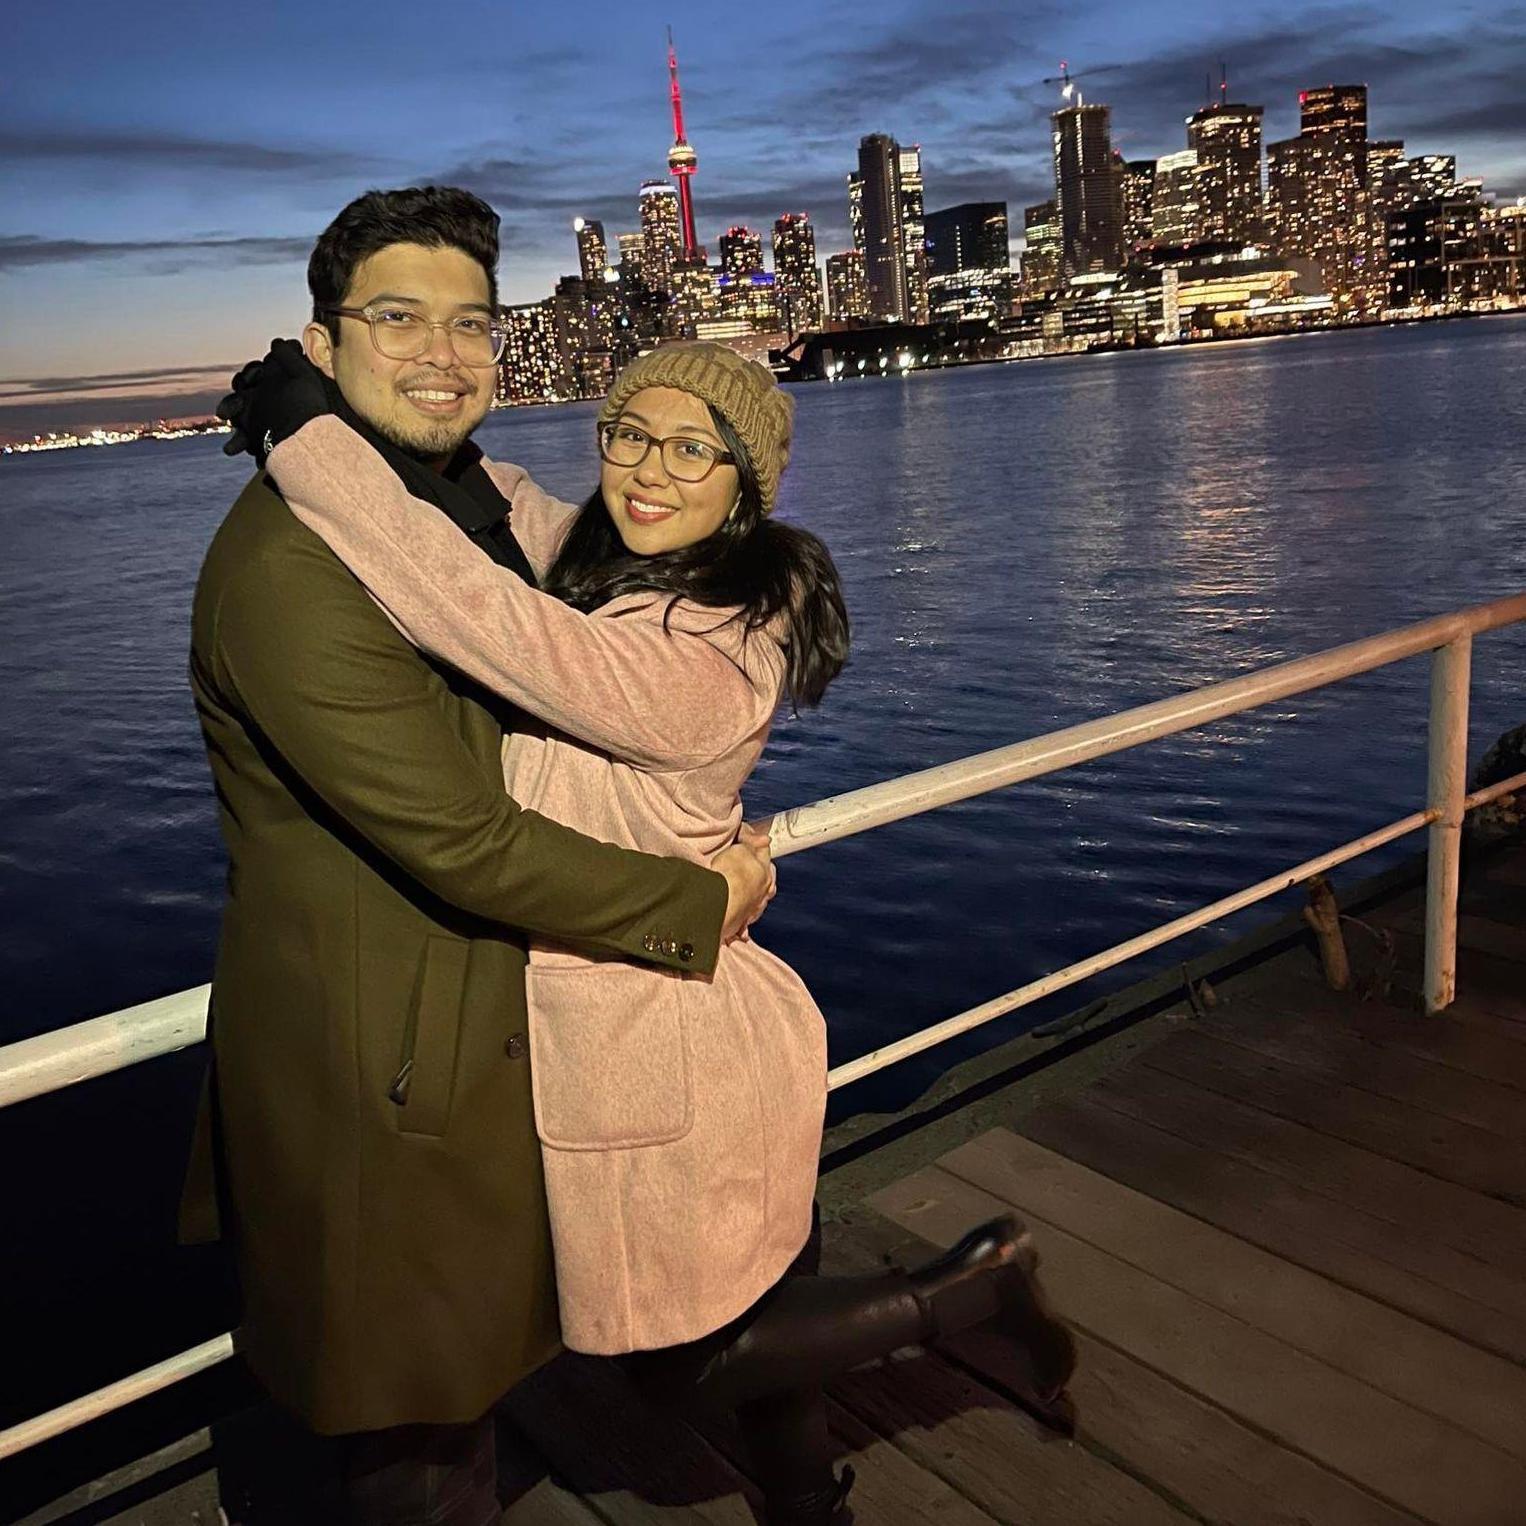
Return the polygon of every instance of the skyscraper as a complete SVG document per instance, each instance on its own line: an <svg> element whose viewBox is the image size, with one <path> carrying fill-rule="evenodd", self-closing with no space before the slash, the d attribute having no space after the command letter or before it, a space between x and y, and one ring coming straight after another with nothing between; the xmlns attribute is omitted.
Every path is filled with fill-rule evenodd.
<svg viewBox="0 0 1526 1526"><path fill-rule="evenodd" d="M899 149L898 164L908 300L907 315L912 323L928 322L927 264L925 247L924 192L920 146L913 145Z"/></svg>
<svg viewBox="0 0 1526 1526"><path fill-rule="evenodd" d="M786 327L791 333L820 329L823 320L821 277L818 269L814 233L808 214L787 212L774 222L772 239L774 270Z"/></svg>
<svg viewBox="0 0 1526 1526"><path fill-rule="evenodd" d="M669 181L649 180L642 184L639 201L640 224L644 242L642 264L643 278L653 291L671 294L673 266L682 253L678 191Z"/></svg>
<svg viewBox="0 0 1526 1526"><path fill-rule="evenodd" d="M862 186L864 229L864 265L872 316L882 321L907 321L911 314L906 255L906 240L900 179L900 147L886 134L871 134L860 140L858 171Z"/></svg>
<svg viewBox="0 0 1526 1526"><path fill-rule="evenodd" d="M1382 268L1375 268L1367 164L1367 99L1365 86L1326 86L1300 93L1302 131L1298 137L1270 145L1267 152L1267 223L1274 246L1285 255L1300 255L1317 261L1338 311L1377 309L1385 298Z"/></svg>
<svg viewBox="0 0 1526 1526"><path fill-rule="evenodd" d="M926 218L926 245L930 314L933 319L955 320L1000 317L1008 311L1011 295L1011 273L1006 202L967 203L929 213Z"/></svg>
<svg viewBox="0 0 1526 1526"><path fill-rule="evenodd" d="M572 223L576 235L582 280L591 284L603 281L608 263L608 252L603 225L599 221L576 217Z"/></svg>
<svg viewBox="0 0 1526 1526"><path fill-rule="evenodd" d="M1122 182L1122 233L1125 258L1150 243L1153 236L1153 201L1156 160L1130 160L1124 164Z"/></svg>
<svg viewBox="0 0 1526 1526"><path fill-rule="evenodd" d="M743 225L735 225L720 237L720 262L722 274L740 276L762 271L764 267L761 234Z"/></svg>
<svg viewBox="0 0 1526 1526"><path fill-rule="evenodd" d="M1056 205L1053 200L1025 208L1024 216L1025 251L1022 259L1021 276L1022 293L1026 299L1037 298L1057 289L1061 282L1061 233Z"/></svg>
<svg viewBox="0 0 1526 1526"><path fill-rule="evenodd" d="M864 269L865 263L863 254L856 249L830 256L826 263L826 279L830 317L840 323L869 318L871 312L870 297Z"/></svg>
<svg viewBox="0 0 1526 1526"><path fill-rule="evenodd" d="M1119 269L1122 263L1120 189L1112 158L1109 109L1104 105L1079 104L1056 111L1051 116L1056 199L1061 238L1061 269L1064 276Z"/></svg>
<svg viewBox="0 0 1526 1526"><path fill-rule="evenodd" d="M1187 119L1188 146L1197 152L1199 166L1200 238L1250 245L1260 240L1262 228L1262 133L1263 107L1220 102L1197 111Z"/></svg>
<svg viewBox="0 0 1526 1526"><path fill-rule="evenodd" d="M1154 244L1161 246L1184 246L1203 239L1202 168L1197 150L1188 149L1157 159L1153 183L1152 232Z"/></svg>
<svg viewBox="0 0 1526 1526"><path fill-rule="evenodd" d="M855 170L848 175L847 182L850 229L853 248L863 254L864 248L863 179L859 172Z"/></svg>

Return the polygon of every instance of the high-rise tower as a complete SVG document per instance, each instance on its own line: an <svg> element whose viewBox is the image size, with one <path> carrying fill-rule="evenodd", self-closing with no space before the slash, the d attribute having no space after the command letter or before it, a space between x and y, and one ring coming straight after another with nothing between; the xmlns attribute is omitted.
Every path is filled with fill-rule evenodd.
<svg viewBox="0 0 1526 1526"><path fill-rule="evenodd" d="M862 188L865 269L873 315L882 322L905 322L911 319L900 165L902 153L898 144L886 134L870 134L860 140L858 173Z"/></svg>
<svg viewBox="0 0 1526 1526"><path fill-rule="evenodd" d="M701 260L705 257L696 237L691 181L697 167L697 155L686 139L676 52L671 27L668 31L668 63L670 78L670 94L675 140L669 152L668 165L678 184L680 205L681 256L684 261Z"/></svg>
<svg viewBox="0 0 1526 1526"><path fill-rule="evenodd" d="M1115 170L1112 156L1109 108L1101 104L1077 104L1055 111L1051 117L1057 209L1062 239L1062 274L1066 276L1119 269L1123 262L1120 177Z"/></svg>

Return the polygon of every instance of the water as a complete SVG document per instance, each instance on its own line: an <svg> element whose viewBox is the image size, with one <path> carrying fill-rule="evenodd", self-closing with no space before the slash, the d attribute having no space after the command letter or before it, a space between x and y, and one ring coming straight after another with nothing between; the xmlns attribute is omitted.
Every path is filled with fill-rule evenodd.
<svg viewBox="0 0 1526 1526"><path fill-rule="evenodd" d="M780 511L822 534L839 562L854 623L854 659L819 711L781 721L747 798L758 815L1101 715L1526 586L1526 319L1504 319L954 371L796 391L799 436ZM184 675L190 593L203 549L246 473L207 440L10 459L0 464L0 692L5 698L0 773L0 1042L199 983L209 976L222 870L210 791ZM829 1018L834 1063L947 1016L1414 809L1424 791L1425 662L1420 659L1176 738L790 859L761 937L801 970ZM171 1061L16 1110L6 1120L11 1148L56 1149L70 1184L37 1186L13 1222L38 1226L39 1243L85 1243L109 1224L164 1226L194 1089L194 1064ZM480 436L491 455L524 463L553 492L580 498L593 482L592 405L495 415ZM1481 638L1475 654L1471 755L1525 716L1526 630ZM1147 970L1138 964L927 1057L845 1105L902 1103L950 1062ZM143 1208L145 1162L159 1162L152 1206Z"/></svg>

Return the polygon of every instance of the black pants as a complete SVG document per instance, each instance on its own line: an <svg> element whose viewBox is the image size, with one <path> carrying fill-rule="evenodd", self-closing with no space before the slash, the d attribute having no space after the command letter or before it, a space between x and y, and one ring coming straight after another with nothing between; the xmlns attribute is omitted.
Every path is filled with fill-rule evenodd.
<svg viewBox="0 0 1526 1526"><path fill-rule="evenodd" d="M738 1318L694 1342L654 1351L636 1353L619 1359L644 1396L652 1403L694 1419L731 1409L761 1485L769 1496L792 1497L829 1487L832 1481L831 1452L824 1392L820 1382L788 1383L733 1403L731 1393L709 1393L706 1380L718 1356L723 1356L777 1299L790 1281L818 1277L821 1251L820 1207L813 1209L812 1230L806 1244L779 1282ZM766 1390L772 1386L765 1379L759 1386Z"/></svg>

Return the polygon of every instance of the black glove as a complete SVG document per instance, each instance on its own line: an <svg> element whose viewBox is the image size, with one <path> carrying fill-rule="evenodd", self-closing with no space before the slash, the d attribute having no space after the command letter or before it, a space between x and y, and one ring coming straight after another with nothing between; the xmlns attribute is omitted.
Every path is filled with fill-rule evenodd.
<svg viewBox="0 0 1526 1526"><path fill-rule="evenodd" d="M218 403L216 415L233 425L233 433L222 449L229 456L248 451L262 468L273 446L291 435L311 419L335 411L335 393L329 380L308 360L296 340L275 339L263 360L249 363L232 378L232 391Z"/></svg>

